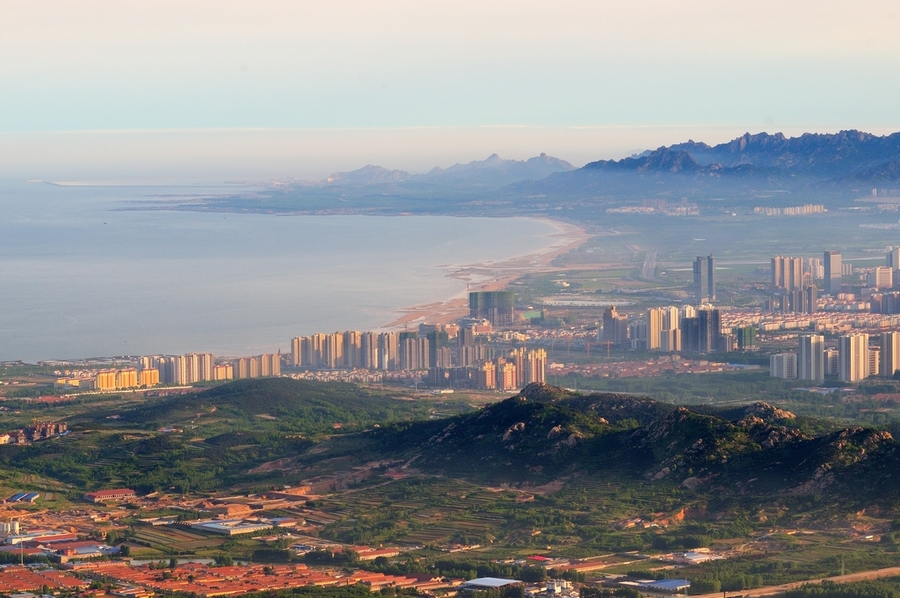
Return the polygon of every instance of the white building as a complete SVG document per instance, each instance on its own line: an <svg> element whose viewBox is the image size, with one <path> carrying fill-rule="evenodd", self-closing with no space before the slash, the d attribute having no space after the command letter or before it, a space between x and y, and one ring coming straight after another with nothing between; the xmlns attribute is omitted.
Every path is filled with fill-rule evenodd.
<svg viewBox="0 0 900 598"><path fill-rule="evenodd" d="M841 336L838 340L839 362L839 380L846 382L858 382L868 376L869 366L868 334L862 333L856 333Z"/></svg>

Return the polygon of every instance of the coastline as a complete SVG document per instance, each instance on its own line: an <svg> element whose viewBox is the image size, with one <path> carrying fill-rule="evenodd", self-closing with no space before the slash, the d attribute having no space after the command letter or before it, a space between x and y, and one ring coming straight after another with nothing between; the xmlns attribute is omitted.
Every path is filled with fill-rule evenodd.
<svg viewBox="0 0 900 598"><path fill-rule="evenodd" d="M445 276L466 282L466 289L445 300L410 306L395 310L401 315L380 329L389 330L404 329L424 323L433 324L446 324L466 315L468 311L468 291L491 291L504 289L509 283L526 274L545 272L560 269L552 267L553 260L577 248L593 236L584 228L571 223L545 218L535 218L556 227L557 231L545 236L549 239L556 239L537 252L516 256L497 262L479 262L457 266L449 266Z"/></svg>

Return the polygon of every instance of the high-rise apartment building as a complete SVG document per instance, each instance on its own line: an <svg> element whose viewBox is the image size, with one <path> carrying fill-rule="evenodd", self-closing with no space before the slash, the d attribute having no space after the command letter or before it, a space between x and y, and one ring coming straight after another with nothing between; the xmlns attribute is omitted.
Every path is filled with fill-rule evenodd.
<svg viewBox="0 0 900 598"><path fill-rule="evenodd" d="M737 348L740 350L748 350L756 346L756 328L752 326L735 327L732 331L736 338L737 344Z"/></svg>
<svg viewBox="0 0 900 598"><path fill-rule="evenodd" d="M291 365L295 367L300 366L302 361L302 337L294 337L291 342Z"/></svg>
<svg viewBox="0 0 900 598"><path fill-rule="evenodd" d="M698 316L700 320L701 334L701 352L711 352L720 350L721 322L720 313L718 309L707 309L700 310Z"/></svg>
<svg viewBox="0 0 900 598"><path fill-rule="evenodd" d="M661 333L660 350L664 352L681 352L682 348L682 331L679 327L678 329L673 329L663 330Z"/></svg>
<svg viewBox="0 0 900 598"><path fill-rule="evenodd" d="M699 305L716 299L715 265L713 255L704 257L698 256L693 264L693 284L696 303Z"/></svg>
<svg viewBox="0 0 900 598"><path fill-rule="evenodd" d="M615 306L610 306L605 311L603 317L603 323L602 336L601 340L605 341L609 341L616 345L628 341L629 337L628 316L623 314L618 314Z"/></svg>
<svg viewBox="0 0 900 598"><path fill-rule="evenodd" d="M826 294L835 295L841 292L842 278L842 267L841 254L836 251L824 251L824 289Z"/></svg>
<svg viewBox="0 0 900 598"><path fill-rule="evenodd" d="M380 333L378 339L379 364L382 370L394 371L400 369L399 354L399 335L396 333Z"/></svg>
<svg viewBox="0 0 900 598"><path fill-rule="evenodd" d="M784 289L788 291L799 290L803 287L803 259L798 257L792 257L776 256L771 259L772 279L772 284L774 288Z"/></svg>
<svg viewBox="0 0 900 598"><path fill-rule="evenodd" d="M363 332L361 339L361 350L360 348L361 362L360 367L371 370L376 370L381 369L378 347L378 334L371 332Z"/></svg>
<svg viewBox="0 0 900 598"><path fill-rule="evenodd" d="M645 342L645 347L649 350L658 350L666 352L677 352L681 350L681 336L679 311L677 307L672 306L660 308L652 308L647 311L642 327L638 326L640 336ZM632 338L635 338L635 334L631 333Z"/></svg>
<svg viewBox="0 0 900 598"><path fill-rule="evenodd" d="M809 273L812 279L824 279L824 268L822 262L819 258L806 258L804 261L804 273Z"/></svg>
<svg viewBox="0 0 900 598"><path fill-rule="evenodd" d="M886 257L886 266L890 268L895 271L900 270L900 247L892 248L887 252Z"/></svg>
<svg viewBox="0 0 900 598"><path fill-rule="evenodd" d="M344 366L344 335L340 332L336 332L326 335L323 350L323 357L322 364L329 369L336 369Z"/></svg>
<svg viewBox="0 0 900 598"><path fill-rule="evenodd" d="M893 287L893 272L892 268L884 266L874 267L872 272L868 277L867 283L870 287L874 287L880 290L891 290Z"/></svg>
<svg viewBox="0 0 900 598"><path fill-rule="evenodd" d="M839 373L839 351L835 348L825 349L825 372L826 376L837 376Z"/></svg>
<svg viewBox="0 0 900 598"><path fill-rule="evenodd" d="M869 362L868 334L860 333L855 333L840 336L838 340L839 364L838 370L839 380L847 382L857 382L867 377L869 372Z"/></svg>
<svg viewBox="0 0 900 598"><path fill-rule="evenodd" d="M477 387L485 389L496 389L496 377L495 364L491 361L487 361L477 369L475 379L475 383Z"/></svg>
<svg viewBox="0 0 900 598"><path fill-rule="evenodd" d="M158 385L160 383L159 372L156 368L147 368L139 370L138 375L138 382L139 386L146 387Z"/></svg>
<svg viewBox="0 0 900 598"><path fill-rule="evenodd" d="M348 331L343 333L343 365L351 369L361 367L362 359L362 333L358 331Z"/></svg>
<svg viewBox="0 0 900 598"><path fill-rule="evenodd" d="M399 353L400 369L405 370L424 370L429 368L430 360L429 344L427 338L418 338L415 333L410 333L410 336L404 336L405 333L401 333L401 339L399 343Z"/></svg>
<svg viewBox="0 0 900 598"><path fill-rule="evenodd" d="M522 377L523 386L530 383L542 383L546 382L546 367L547 353L543 348L536 350L531 350L526 353L524 363L525 371Z"/></svg>
<svg viewBox="0 0 900 598"><path fill-rule="evenodd" d="M880 375L880 348L876 347L870 347L868 350L868 377L876 377Z"/></svg>
<svg viewBox="0 0 900 598"><path fill-rule="evenodd" d="M663 328L664 310L659 308L656 308L647 310L646 317L646 348L649 350L660 350L661 334Z"/></svg>
<svg viewBox="0 0 900 598"><path fill-rule="evenodd" d="M263 354L258 356L238 358L232 362L232 374L234 379L242 379L264 377L281 375L281 354Z"/></svg>
<svg viewBox="0 0 900 598"><path fill-rule="evenodd" d="M880 375L884 377L891 378L900 367L900 332L892 331L890 332L885 332L881 334L881 342L880 361L881 359Z"/></svg>
<svg viewBox="0 0 900 598"><path fill-rule="evenodd" d="M678 329L680 320L679 310L676 306L663 307L663 319L662 330L669 330Z"/></svg>
<svg viewBox="0 0 900 598"><path fill-rule="evenodd" d="M233 365L229 363L230 364L219 364L215 366L214 371L214 380L220 381L221 380L229 380L234 378L233 371Z"/></svg>
<svg viewBox="0 0 900 598"><path fill-rule="evenodd" d="M495 368L496 376L496 385L499 390L517 390L519 387L517 383L517 369L515 364L510 362L499 363Z"/></svg>
<svg viewBox="0 0 900 598"><path fill-rule="evenodd" d="M802 380L808 380L818 382L824 381L825 375L825 368L824 337L821 335L807 334L809 335L800 335L797 358L797 377Z"/></svg>
<svg viewBox="0 0 900 598"><path fill-rule="evenodd" d="M469 310L471 318L489 320L493 326L505 326L512 325L515 320L515 296L513 291L491 291L487 292L469 292Z"/></svg>
<svg viewBox="0 0 900 598"><path fill-rule="evenodd" d="M681 318L681 341L682 349L686 352L696 352L707 353L720 350L721 332L721 321L719 309L702 309L697 311L696 317Z"/></svg>
<svg viewBox="0 0 900 598"><path fill-rule="evenodd" d="M770 356L770 376L786 379L797 379L797 354L792 352L774 354Z"/></svg>

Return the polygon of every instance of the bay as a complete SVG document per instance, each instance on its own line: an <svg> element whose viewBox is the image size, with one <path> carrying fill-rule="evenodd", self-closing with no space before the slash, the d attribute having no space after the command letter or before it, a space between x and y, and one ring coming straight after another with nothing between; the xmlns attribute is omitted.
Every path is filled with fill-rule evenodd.
<svg viewBox="0 0 900 598"><path fill-rule="evenodd" d="M139 202L169 196L203 196L255 192L253 188L192 185L159 187L66 186L0 181L0 360L37 360L205 351L220 355L247 355L289 348L292 336L349 329L375 330L396 319L400 308L464 295L467 283L447 275L472 263L497 262L516 256L538 253L559 244L560 229L549 222L530 218L467 218L432 216L326 216L251 214L131 209Z"/></svg>

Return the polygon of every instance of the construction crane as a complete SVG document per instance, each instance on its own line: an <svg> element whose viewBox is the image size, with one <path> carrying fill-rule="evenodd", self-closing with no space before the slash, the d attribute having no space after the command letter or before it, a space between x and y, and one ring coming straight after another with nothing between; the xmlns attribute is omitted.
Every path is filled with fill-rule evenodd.
<svg viewBox="0 0 900 598"><path fill-rule="evenodd" d="M605 341L601 341L600 344L605 344L607 349L607 358L611 357L610 356L610 348L611 344L613 344L611 340L607 340Z"/></svg>

